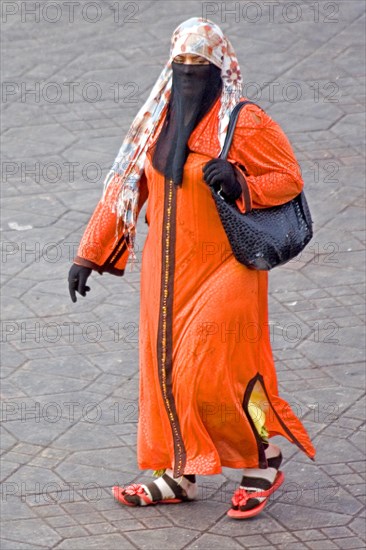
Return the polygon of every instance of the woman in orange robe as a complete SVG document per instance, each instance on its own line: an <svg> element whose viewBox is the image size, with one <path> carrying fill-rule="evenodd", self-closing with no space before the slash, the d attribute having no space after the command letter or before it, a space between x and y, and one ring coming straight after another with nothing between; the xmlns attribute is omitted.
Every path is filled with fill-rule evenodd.
<svg viewBox="0 0 366 550"><path fill-rule="evenodd" d="M139 365L140 379L138 435L138 464L141 469L163 470L168 488L164 494L164 482L157 483L158 493L154 488L138 485L127 488L115 488L114 494L122 503L130 505L191 500L194 475L220 474L222 466L244 470L245 479L236 493L229 515L233 517L250 517L262 509L270 492L279 486L280 452L270 453L269 437L282 435L313 459L315 452L304 427L286 402L278 396L277 382L268 329L268 272L248 269L234 258L208 185L204 179L203 168L220 154L219 125L223 96L219 96L191 133L187 142L188 150L181 187L153 167L153 154L166 117L167 102L148 142L139 187L137 217L147 199L146 221L149 229L142 253L139 340ZM303 184L299 167L288 139L278 124L258 106L249 103L241 110L227 160L235 169L243 192L235 201L238 208L245 214L249 194L251 208L264 208L287 202L301 192ZM114 174L85 231L74 264L89 269L123 276L130 254L129 239L121 228L118 212L111 212L110 204L115 204L120 191L120 176ZM178 493L171 480L184 476L183 490ZM257 481L268 468L275 471L274 478ZM255 473L256 484L248 483L251 472ZM193 56L204 51L190 48ZM179 51L183 56L188 54L183 48ZM115 239L116 225L120 229Z"/></svg>

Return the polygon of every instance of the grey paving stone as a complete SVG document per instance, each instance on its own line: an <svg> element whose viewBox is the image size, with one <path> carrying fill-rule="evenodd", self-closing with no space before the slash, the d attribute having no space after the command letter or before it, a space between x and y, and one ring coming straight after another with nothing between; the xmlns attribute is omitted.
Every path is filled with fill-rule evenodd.
<svg viewBox="0 0 366 550"><path fill-rule="evenodd" d="M88 535L88 533L85 529L80 526L67 526L63 527L60 527L56 528L57 533L63 537L64 538L82 537L86 535Z"/></svg>
<svg viewBox="0 0 366 550"><path fill-rule="evenodd" d="M352 532L346 527L342 526L336 526L334 527L326 527L322 529L322 532L328 536L330 538L340 538L352 536Z"/></svg>
<svg viewBox="0 0 366 550"><path fill-rule="evenodd" d="M48 524L55 528L60 527L68 527L77 523L71 516L65 516L63 508L56 504L52 504L44 505L44 504L39 506L33 507L37 514L42 517L46 517Z"/></svg>
<svg viewBox="0 0 366 550"><path fill-rule="evenodd" d="M84 550L86 547L103 550L131 550L135 547L120 534L114 533L112 534L91 536L71 538L63 540L63 541L55 547L63 550Z"/></svg>
<svg viewBox="0 0 366 550"><path fill-rule="evenodd" d="M7 486L12 486L9 484L14 484L16 493L15 494L20 495L23 499L27 500L28 496L32 494L39 494L39 502L49 502L50 500L49 493L55 491L61 491L67 487L64 481L56 474L51 470L34 466L23 465L14 473L7 478L6 482Z"/></svg>
<svg viewBox="0 0 366 550"><path fill-rule="evenodd" d="M172 525L172 522L167 519L168 518L158 517L154 517L152 518L144 518L143 521L145 526L150 529L154 529L162 527L167 527Z"/></svg>
<svg viewBox="0 0 366 550"><path fill-rule="evenodd" d="M114 520L113 525L117 527L120 532L122 531L122 532L126 533L132 531L140 531L146 529L146 526L142 523L136 520L137 519L126 519L115 521ZM169 523L166 524L170 525Z"/></svg>
<svg viewBox="0 0 366 550"><path fill-rule="evenodd" d="M346 524L349 520L350 516L320 510L310 506L305 509L301 506L282 503L275 503L271 509L271 514L274 518L278 519L281 524L285 526L286 530L291 532L296 531L300 528L304 528L314 530L319 528L323 525L339 525Z"/></svg>
<svg viewBox="0 0 366 550"><path fill-rule="evenodd" d="M324 472L315 464L311 463L309 460L305 463L298 462L295 460L291 460L284 465L282 469L285 474L286 478L283 485L276 494L276 496L285 495L289 493L298 491L300 492L306 489L317 487L317 488L324 487L338 486L338 484L328 473L328 469Z"/></svg>
<svg viewBox="0 0 366 550"><path fill-rule="evenodd" d="M36 542L39 546L48 547L53 546L61 540L61 536L57 534L57 532L52 529L43 521L39 519L16 519L14 520L9 520L3 523L2 528L2 535L3 537L13 541L13 543L27 543L34 540L35 531L36 533Z"/></svg>
<svg viewBox="0 0 366 550"><path fill-rule="evenodd" d="M19 469L20 464L15 462L11 462L4 460L2 461L1 472L1 480L2 482L6 479L14 472Z"/></svg>
<svg viewBox="0 0 366 550"><path fill-rule="evenodd" d="M358 462L354 462L350 463L350 467L355 471L362 473L365 473L366 471L366 464L364 461L360 461Z"/></svg>
<svg viewBox="0 0 366 550"><path fill-rule="evenodd" d="M75 514L74 517L79 524L83 526L87 522L96 523L101 523L105 520L104 519L101 515L96 512L91 511L89 510L88 512L81 514Z"/></svg>
<svg viewBox="0 0 366 550"><path fill-rule="evenodd" d="M175 550L176 549L180 549L184 547L197 535L197 531L193 531L188 528L184 529L179 527L170 527L166 528L162 528L154 530L139 531L133 532L132 531L128 533L128 537L138 548L151 550L160 548L164 545Z"/></svg>
<svg viewBox="0 0 366 550"><path fill-rule="evenodd" d="M316 459L318 464L334 463L347 460L346 456L352 456L353 459L360 459L363 453L356 448L352 443L346 440L342 439L331 438L324 435L320 435L315 439L314 444L318 450L317 458ZM299 456L298 460L302 462L304 457ZM332 449L332 456L330 456L329 449ZM336 452L338 456L334 456Z"/></svg>
<svg viewBox="0 0 366 550"><path fill-rule="evenodd" d="M362 385L364 377L363 363L353 363L355 364L350 364L343 367L339 365L333 366L327 370L328 374L338 382L344 385L352 387L358 388Z"/></svg>
<svg viewBox="0 0 366 550"><path fill-rule="evenodd" d="M306 546L306 545L300 542L295 542L297 543L292 543L291 548L294 550L304 550L309 547ZM269 546L268 549L269 550Z"/></svg>
<svg viewBox="0 0 366 550"><path fill-rule="evenodd" d="M349 416L363 420L364 418L365 402L365 398L362 398L357 401L349 408L347 412L347 416Z"/></svg>
<svg viewBox="0 0 366 550"><path fill-rule="evenodd" d="M343 550L352 549L361 549L364 547L365 541L357 537L350 537L346 539L342 538L343 539L334 539L333 542L340 548L345 549Z"/></svg>
<svg viewBox="0 0 366 550"><path fill-rule="evenodd" d="M209 548L214 548L238 550L243 547L243 546L230 537L226 537L218 535L204 534L197 539L192 543L185 548L195 550L193 549L201 550Z"/></svg>
<svg viewBox="0 0 366 550"><path fill-rule="evenodd" d="M70 473L70 465L67 463L56 468L57 472L62 476L67 476L69 483L78 483L86 487L91 483L96 486L109 487L116 485L126 485L131 483L131 479L135 476L137 470L136 467L124 467L121 460L121 468L116 467L113 469L102 469L98 466L90 466L74 464Z"/></svg>
<svg viewBox="0 0 366 550"><path fill-rule="evenodd" d="M120 446L120 442L114 437L114 433L110 429L110 428L96 422L92 423L86 422L78 422L77 424L70 426L68 430L55 440L54 445L55 447L74 451L78 450L82 451L83 449L96 450L100 448L111 448Z"/></svg>
<svg viewBox="0 0 366 550"><path fill-rule="evenodd" d="M307 529L305 530L293 531L293 535L294 534L302 541L314 540L318 540L325 539L325 535L319 530L311 529Z"/></svg>
<svg viewBox="0 0 366 550"><path fill-rule="evenodd" d="M310 361L320 366L326 366L332 363L341 364L345 364L363 360L364 352L362 349L343 346L338 345L334 343L320 342L313 342L308 339L308 340L299 343L299 348L300 352L306 348L306 353ZM336 329L336 325L334 322L334 326Z"/></svg>
<svg viewBox="0 0 366 550"><path fill-rule="evenodd" d="M291 544L297 542L295 537L289 533L278 533L276 534L267 534L266 537L272 544L279 546L283 546L287 544Z"/></svg>
<svg viewBox="0 0 366 550"><path fill-rule="evenodd" d="M268 543L267 539L263 536L260 534L256 535L248 535L241 537L236 537L236 541L243 545L245 549L246 548L258 548L256 547L262 548L262 547L267 545Z"/></svg>
<svg viewBox="0 0 366 550"><path fill-rule="evenodd" d="M215 526L218 519L223 513L229 509L230 505L229 505L231 493L230 491L230 495L225 493L219 497L219 503L211 500L202 500L186 504L184 512L184 516L177 517L177 515L172 508L164 511L165 516L175 525L182 527L187 527L188 524L191 529L201 530L205 531ZM227 495L227 498L222 498Z"/></svg>
<svg viewBox="0 0 366 550"><path fill-rule="evenodd" d="M44 548L46 547L42 546L32 544L28 544L17 541L15 542L16 541L7 540L3 538L0 539L1 547L4 550L35 550L35 548Z"/></svg>
<svg viewBox="0 0 366 550"><path fill-rule="evenodd" d="M133 470L136 466L136 459L133 453L128 449L120 446L107 449L97 449L89 451L84 451L74 452L69 458L64 461L70 468L72 464L82 464L119 471L124 470ZM123 461L120 459L123 454Z"/></svg>
<svg viewBox="0 0 366 550"><path fill-rule="evenodd" d="M353 532L364 540L365 540L366 536L366 531L365 522L363 518L361 517L355 517L348 525L348 526Z"/></svg>
<svg viewBox="0 0 366 550"><path fill-rule="evenodd" d="M20 494L19 486L15 484L5 483L2 486L2 490L0 506L1 512L2 521L6 522L4 521L15 519L31 519L36 517L36 515L27 505L23 498L22 500Z"/></svg>
<svg viewBox="0 0 366 550"><path fill-rule="evenodd" d="M303 391L298 397L299 402L309 406L309 405L313 404L315 409L313 417L315 421L329 424L334 421L355 401L362 396L363 391L359 388L351 391L347 388L338 387L334 388L331 383L329 388L315 388ZM324 369L325 373L328 370ZM329 368L331 372L332 367Z"/></svg>
<svg viewBox="0 0 366 550"><path fill-rule="evenodd" d="M26 464L31 460L30 456L15 452L11 450L7 452L4 452L4 459L8 459L9 462L18 463L19 465Z"/></svg>
<svg viewBox="0 0 366 550"><path fill-rule="evenodd" d="M88 385L88 381L72 378L72 379L64 377L59 370L58 375L49 375L43 374L42 378L38 378L34 376L34 372L31 372L26 369L22 370L19 370L14 374L10 376L10 380L16 385L22 385L28 395L42 393L45 387L45 385L50 393L55 393L58 389L61 395L63 391L68 392L78 388L81 390Z"/></svg>
<svg viewBox="0 0 366 550"><path fill-rule="evenodd" d="M56 438L58 434L62 432L69 427L69 421L61 418L56 422L53 423L52 431L50 431L50 422L39 416L39 408L28 411L27 416L24 415L22 420L15 420L7 423L7 429L14 437L19 438L28 443L34 443L42 445L47 445Z"/></svg>
<svg viewBox="0 0 366 550"><path fill-rule="evenodd" d="M116 527L108 522L104 522L106 523L88 524L84 526L87 531L92 535L108 534L111 533L118 531L117 527Z"/></svg>
<svg viewBox="0 0 366 550"><path fill-rule="evenodd" d="M350 440L352 443L354 445L360 450L364 453L365 453L365 440L364 425L362 428L351 435Z"/></svg>
<svg viewBox="0 0 366 550"><path fill-rule="evenodd" d="M341 484L346 487L350 485L352 485L363 484L364 482L363 478L357 474L343 474L345 475L340 475L334 476L334 478L337 482L337 483Z"/></svg>
<svg viewBox="0 0 366 550"><path fill-rule="evenodd" d="M330 540L323 540L321 541L308 541L307 544L312 550L328 550L337 548L337 545L335 544Z"/></svg>
<svg viewBox="0 0 366 550"><path fill-rule="evenodd" d="M257 535L258 531L262 534L280 532L287 530L283 526L274 519L267 512L263 512L260 518L255 518L253 521L245 523L245 533L249 535ZM238 521L232 520L228 521L227 517L223 517L207 532L220 535L226 535L235 537L243 535L243 523Z"/></svg>
<svg viewBox="0 0 366 550"><path fill-rule="evenodd" d="M135 352L132 353L131 350L126 350L122 353L118 350L112 352L108 351L103 352L103 354L97 353L90 355L89 359L96 365L105 372L112 374L123 376L130 376L135 372L138 367L137 362L137 357Z"/></svg>

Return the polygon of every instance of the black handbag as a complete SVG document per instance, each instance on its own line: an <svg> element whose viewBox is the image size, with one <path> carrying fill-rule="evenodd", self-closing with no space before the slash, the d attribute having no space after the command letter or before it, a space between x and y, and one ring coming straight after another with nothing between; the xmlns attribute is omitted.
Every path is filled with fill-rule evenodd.
<svg viewBox="0 0 366 550"><path fill-rule="evenodd" d="M210 187L223 227L226 233L234 255L237 260L249 268L266 271L290 261L302 251L311 239L313 234L311 214L303 191L290 201L281 205L269 208L255 209L241 213L234 202L227 202L221 193L221 188ZM226 159L232 140L237 119L241 108L246 104L255 104L249 101L244 101L237 104L231 114L227 133L223 148L219 158ZM244 189L244 197L249 205L249 195Z"/></svg>

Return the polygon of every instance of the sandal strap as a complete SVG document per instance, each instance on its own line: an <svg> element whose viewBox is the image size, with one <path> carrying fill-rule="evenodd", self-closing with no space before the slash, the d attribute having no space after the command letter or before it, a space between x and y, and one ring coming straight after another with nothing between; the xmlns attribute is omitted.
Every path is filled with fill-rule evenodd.
<svg viewBox="0 0 366 550"><path fill-rule="evenodd" d="M263 497L262 498L267 496L267 491L253 491L247 492L244 488L240 488L235 491L235 492L232 498L232 505L236 507L238 507L245 506L249 500Z"/></svg>
<svg viewBox="0 0 366 550"><path fill-rule="evenodd" d="M268 467L273 468L274 468L277 470L279 470L281 464L283 459L282 453L280 452L278 456L272 457L267 460L268 466Z"/></svg>
<svg viewBox="0 0 366 550"><path fill-rule="evenodd" d="M254 488L252 489L257 489L263 491L264 491L271 488L272 484L269 480L262 478L253 477L247 476L243 476L242 481L241 479L240 487L246 489L248 492L252 486Z"/></svg>
<svg viewBox="0 0 366 550"><path fill-rule="evenodd" d="M251 499L266 498L272 494L282 483L284 478L283 473L279 471L273 483L268 488L264 489L260 489L257 491L246 490L244 487L239 487L234 493L232 498L232 502L233 506L243 506Z"/></svg>
<svg viewBox="0 0 366 550"><path fill-rule="evenodd" d="M165 473L162 477L162 478L172 490L175 496L175 498L183 500L190 500L188 497L186 492L176 481L166 474Z"/></svg>
<svg viewBox="0 0 366 550"><path fill-rule="evenodd" d="M152 499L152 501L159 501L163 499L163 496L160 490L160 489L155 482L152 482L146 485L146 486L150 492Z"/></svg>

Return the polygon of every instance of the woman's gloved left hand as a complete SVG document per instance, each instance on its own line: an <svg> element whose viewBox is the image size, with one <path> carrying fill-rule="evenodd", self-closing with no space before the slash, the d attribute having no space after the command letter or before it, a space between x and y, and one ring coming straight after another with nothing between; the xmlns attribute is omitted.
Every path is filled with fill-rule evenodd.
<svg viewBox="0 0 366 550"><path fill-rule="evenodd" d="M68 279L69 285L69 291L72 302L77 302L76 291L85 297L86 293L90 291L90 287L86 285L87 280L93 270L91 269L74 263L71 267L69 271Z"/></svg>
<svg viewBox="0 0 366 550"><path fill-rule="evenodd" d="M231 163L224 159L217 158L209 161L203 168L204 181L209 185L214 186L221 185L223 193L231 200L235 200L240 197L242 190L240 183L237 181L234 167Z"/></svg>

